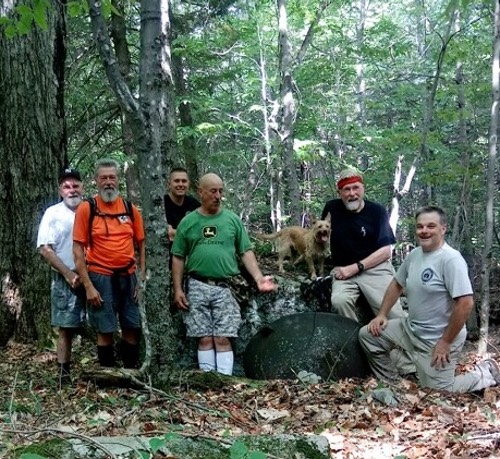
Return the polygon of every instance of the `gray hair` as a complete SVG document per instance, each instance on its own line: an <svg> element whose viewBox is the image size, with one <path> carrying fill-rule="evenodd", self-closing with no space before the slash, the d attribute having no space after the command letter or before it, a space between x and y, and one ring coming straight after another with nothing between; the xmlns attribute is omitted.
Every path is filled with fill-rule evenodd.
<svg viewBox="0 0 500 459"><path fill-rule="evenodd" d="M95 169L95 173L96 177L98 175L98 171L102 168L113 168L117 171L117 175L120 175L120 166L118 162L116 160L108 158L101 158L103 159L99 159L96 163Z"/></svg>
<svg viewBox="0 0 500 459"><path fill-rule="evenodd" d="M447 225L447 216L445 210L438 206L432 205L426 205L428 206L424 206L420 207L416 212L415 217L416 220L421 214L432 213L436 212L439 216L441 226L442 225Z"/></svg>

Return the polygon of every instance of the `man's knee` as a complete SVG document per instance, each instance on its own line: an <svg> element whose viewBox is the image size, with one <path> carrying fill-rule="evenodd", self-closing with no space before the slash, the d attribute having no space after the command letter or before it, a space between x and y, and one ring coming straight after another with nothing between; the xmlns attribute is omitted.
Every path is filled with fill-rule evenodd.
<svg viewBox="0 0 500 459"><path fill-rule="evenodd" d="M361 328L358 333L358 338L359 342L364 349L366 349L366 343L373 338L373 336L368 330L368 326L366 325L362 327Z"/></svg>
<svg viewBox="0 0 500 459"><path fill-rule="evenodd" d="M345 317L347 317L353 320L358 321L356 309L356 303L357 297L340 292L338 293L332 291L331 302L332 308L332 312L334 312Z"/></svg>
<svg viewBox="0 0 500 459"><path fill-rule="evenodd" d="M209 350L214 348L214 340L212 336L203 336L205 337L200 337L198 340L198 349L203 350Z"/></svg>
<svg viewBox="0 0 500 459"><path fill-rule="evenodd" d="M232 349L232 347L230 339L226 337L214 337L215 346L218 352L219 351L228 351Z"/></svg>

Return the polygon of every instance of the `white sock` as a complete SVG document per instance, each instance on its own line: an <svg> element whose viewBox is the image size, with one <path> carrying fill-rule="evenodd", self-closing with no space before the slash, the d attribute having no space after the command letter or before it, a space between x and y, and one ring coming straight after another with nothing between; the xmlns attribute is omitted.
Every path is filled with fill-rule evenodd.
<svg viewBox="0 0 500 459"><path fill-rule="evenodd" d="M217 372L227 375L231 375L233 368L234 356L233 351L227 351L223 352L217 352L216 354L217 368Z"/></svg>
<svg viewBox="0 0 500 459"><path fill-rule="evenodd" d="M212 371L216 369L215 354L215 349L210 349L208 350L198 350L198 358L199 368L204 371L209 372L207 371Z"/></svg>

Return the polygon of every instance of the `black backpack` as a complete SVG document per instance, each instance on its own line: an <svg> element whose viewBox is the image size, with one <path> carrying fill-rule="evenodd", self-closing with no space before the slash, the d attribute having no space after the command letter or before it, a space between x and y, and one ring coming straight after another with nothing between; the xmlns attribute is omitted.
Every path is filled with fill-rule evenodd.
<svg viewBox="0 0 500 459"><path fill-rule="evenodd" d="M93 241L92 236L92 229L93 221L96 215L100 217L107 218L117 218L125 216L129 217L132 223L134 220L134 215L131 202L127 200L123 199L123 201L125 208L125 212L114 214L108 214L101 212L97 205L95 198L93 197L86 199L86 201L89 202L90 209L89 220L89 233L88 238L89 246L92 246Z"/></svg>

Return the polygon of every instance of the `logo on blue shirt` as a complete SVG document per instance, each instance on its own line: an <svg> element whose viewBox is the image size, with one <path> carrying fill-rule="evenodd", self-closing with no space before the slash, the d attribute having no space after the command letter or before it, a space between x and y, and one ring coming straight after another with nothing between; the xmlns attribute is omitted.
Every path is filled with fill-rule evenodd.
<svg viewBox="0 0 500 459"><path fill-rule="evenodd" d="M430 281L433 278L434 274L433 270L431 268L427 268L422 272L421 277L422 282L426 283Z"/></svg>

